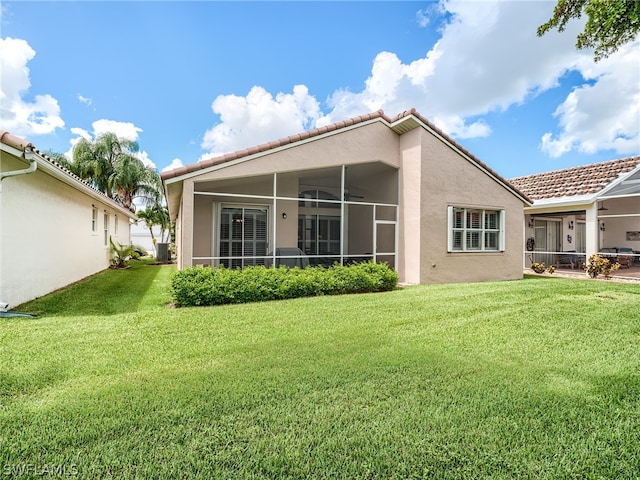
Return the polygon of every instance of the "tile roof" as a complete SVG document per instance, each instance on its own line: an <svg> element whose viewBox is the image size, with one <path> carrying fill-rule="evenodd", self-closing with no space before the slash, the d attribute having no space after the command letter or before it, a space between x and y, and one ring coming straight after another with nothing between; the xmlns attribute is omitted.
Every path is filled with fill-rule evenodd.
<svg viewBox="0 0 640 480"><path fill-rule="evenodd" d="M632 157L597 163L536 174L509 179L510 183L530 198L534 200L594 194L602 190L621 175L631 171L640 164L640 156Z"/></svg>
<svg viewBox="0 0 640 480"><path fill-rule="evenodd" d="M43 160L75 181L81 183L83 187L90 189L94 193L104 197L104 201L110 202L124 211L131 213L131 215L135 215L135 213L130 211L119 204L85 180L79 177L43 152L34 147L34 145L28 141L10 133L4 130L0 130L0 142L23 152L30 152L35 154Z"/></svg>
<svg viewBox="0 0 640 480"><path fill-rule="evenodd" d="M392 118L388 116L381 110L345 120L290 136L274 141L198 162L161 173L161 179L164 181L214 166L290 144L371 120L379 118L390 124L397 124L409 116L417 119L472 161L524 200L531 203L530 199L520 190L493 170L428 120L412 108L401 113ZM407 128L398 127L393 129L400 134L413 128L412 126Z"/></svg>

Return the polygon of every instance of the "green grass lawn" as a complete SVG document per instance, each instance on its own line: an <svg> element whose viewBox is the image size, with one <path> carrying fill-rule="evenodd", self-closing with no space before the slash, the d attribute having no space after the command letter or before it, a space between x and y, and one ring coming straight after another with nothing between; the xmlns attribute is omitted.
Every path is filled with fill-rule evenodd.
<svg viewBox="0 0 640 480"><path fill-rule="evenodd" d="M0 475L26 473L22 479L62 466L82 478L433 478L640 479L640 285L540 277L511 282L409 287L388 293L322 297L222 307L171 309L168 288L172 267L137 264L127 271L109 270L67 289L22 306L19 310L39 313L39 318L0 318Z"/></svg>

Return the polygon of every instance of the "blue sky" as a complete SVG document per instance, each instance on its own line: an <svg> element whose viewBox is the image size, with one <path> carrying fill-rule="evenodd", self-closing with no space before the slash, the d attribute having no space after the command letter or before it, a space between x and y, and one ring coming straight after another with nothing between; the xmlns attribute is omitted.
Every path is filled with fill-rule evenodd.
<svg viewBox="0 0 640 480"><path fill-rule="evenodd" d="M550 17L555 1L448 1L434 2L290 2L150 2L52 2L1 2L0 59L1 63L0 128L30 140L39 149L67 153L80 137L93 138L106 130L139 141L142 159L160 171L380 109L390 116L414 107L504 177L511 177L640 154L640 39L595 65L590 51L577 51L573 45L584 20L574 21L564 33L553 32L538 39L535 28Z"/></svg>

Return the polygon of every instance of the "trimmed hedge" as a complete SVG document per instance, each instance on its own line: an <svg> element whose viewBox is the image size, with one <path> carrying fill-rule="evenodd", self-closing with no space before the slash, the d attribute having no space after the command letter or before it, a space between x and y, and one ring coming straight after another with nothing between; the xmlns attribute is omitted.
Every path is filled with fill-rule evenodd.
<svg viewBox="0 0 640 480"><path fill-rule="evenodd" d="M398 281L398 274L387 265L366 262L347 266L335 265L328 268L321 267L293 268L284 267L270 268L259 266L240 269L193 267L176 272L172 278L172 292L173 302L178 306L204 306L265 301L312 296L387 291L395 288Z"/></svg>

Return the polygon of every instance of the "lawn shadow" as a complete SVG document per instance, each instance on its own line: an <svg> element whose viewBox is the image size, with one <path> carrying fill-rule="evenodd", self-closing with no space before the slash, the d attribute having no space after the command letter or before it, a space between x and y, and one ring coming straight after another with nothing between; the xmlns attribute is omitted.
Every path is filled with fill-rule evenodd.
<svg viewBox="0 0 640 480"><path fill-rule="evenodd" d="M26 303L16 308L15 310L37 314L39 316L70 316L109 315L136 312L143 303L153 304L153 300L147 300L147 295L152 293L154 297L162 297L162 292L168 290L168 283L157 287L155 292L151 292L155 279L162 270L171 267L151 265L148 261L133 261L128 269L106 269L66 287Z"/></svg>

